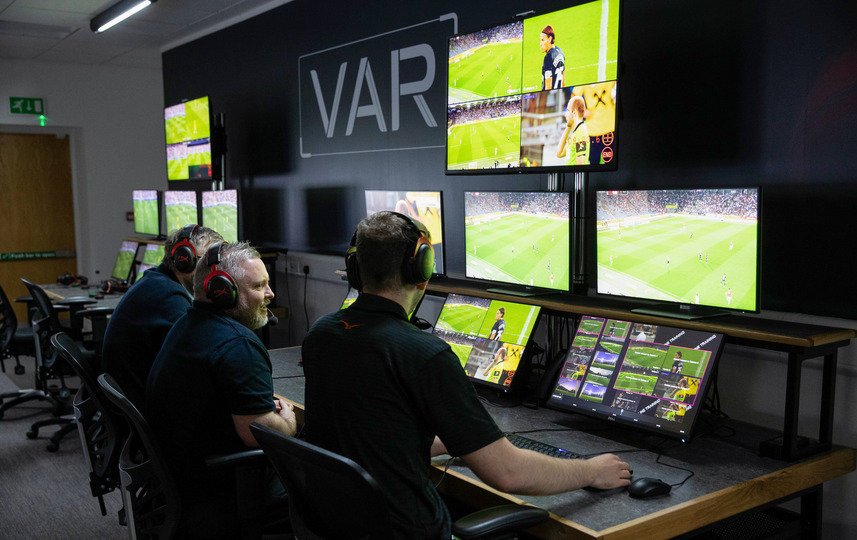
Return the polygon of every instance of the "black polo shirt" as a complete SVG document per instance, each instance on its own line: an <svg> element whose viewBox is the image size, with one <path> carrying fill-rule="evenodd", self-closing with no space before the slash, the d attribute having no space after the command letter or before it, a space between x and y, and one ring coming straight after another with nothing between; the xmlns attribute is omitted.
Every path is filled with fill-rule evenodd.
<svg viewBox="0 0 857 540"><path fill-rule="evenodd" d="M271 365L267 351L258 337L249 329L211 305L195 301L186 314L177 321L168 335L150 371L146 391L146 415L175 475L181 491L190 496L204 494L204 489L230 488L230 476L217 477L206 471L204 461L207 456L245 450L246 446L235 431L232 415L254 415L274 411Z"/></svg>
<svg viewBox="0 0 857 540"><path fill-rule="evenodd" d="M129 398L139 409L143 406L146 382L152 365L169 331L177 319L186 313L193 299L167 266L162 264L149 270L126 292L111 315L104 337L102 365L103 371L111 375Z"/></svg>
<svg viewBox="0 0 857 540"><path fill-rule="evenodd" d="M306 379L306 426L309 442L351 458L365 468L379 483L390 505L394 528L400 538L448 538L451 524L449 513L429 478L430 448L435 435L439 436L452 455L462 455L478 450L502 437L502 433L480 403L473 387L448 344L433 335L421 331L408 322L404 309L397 303L382 297L362 293L349 308L323 317L314 324L303 342L302 358Z"/></svg>

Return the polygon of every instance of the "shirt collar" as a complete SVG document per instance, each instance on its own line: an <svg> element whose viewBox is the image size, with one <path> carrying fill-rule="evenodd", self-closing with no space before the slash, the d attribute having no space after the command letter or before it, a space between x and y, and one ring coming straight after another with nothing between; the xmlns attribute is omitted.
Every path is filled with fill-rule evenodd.
<svg viewBox="0 0 857 540"><path fill-rule="evenodd" d="M352 306L358 309L375 312L384 312L389 313L407 321L407 315L404 309L399 303L384 297L367 293L361 292Z"/></svg>

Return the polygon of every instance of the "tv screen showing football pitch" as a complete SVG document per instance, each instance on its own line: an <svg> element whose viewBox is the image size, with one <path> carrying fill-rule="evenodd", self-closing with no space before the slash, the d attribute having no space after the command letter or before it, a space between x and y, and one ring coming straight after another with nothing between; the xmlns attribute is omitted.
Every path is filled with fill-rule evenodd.
<svg viewBox="0 0 857 540"><path fill-rule="evenodd" d="M127 280L130 275L131 269L135 259L138 243L131 241L123 241L119 251L113 268L111 273L111 277L120 280Z"/></svg>
<svg viewBox="0 0 857 540"><path fill-rule="evenodd" d="M190 224L198 224L198 216L197 193L194 191L164 191L164 199L166 230L168 235L175 230Z"/></svg>
<svg viewBox="0 0 857 540"><path fill-rule="evenodd" d="M238 195L237 190L221 190L219 191L202 191L202 225L220 233L224 240L228 242L238 242Z"/></svg>
<svg viewBox="0 0 857 540"><path fill-rule="evenodd" d="M611 419L686 440L690 435L698 412L702 406L709 380L719 357L724 340L722 334L589 316L583 316L548 403L552 407Z"/></svg>
<svg viewBox="0 0 857 540"><path fill-rule="evenodd" d="M466 192L465 197L465 271L466 277L534 287L568 291L570 280L570 261L569 194L562 192Z"/></svg>
<svg viewBox="0 0 857 540"><path fill-rule="evenodd" d="M620 0L599 0L549 13L452 37L448 41L447 126L446 172L452 174L475 172L505 172L509 169L570 171L615 169L617 79Z"/></svg>
<svg viewBox="0 0 857 540"><path fill-rule="evenodd" d="M748 311L758 311L759 205L759 188L730 189L600 191L596 192L597 224L596 240L597 256L597 293Z"/></svg>
<svg viewBox="0 0 857 540"><path fill-rule="evenodd" d="M134 219L134 231L139 234L158 235L160 232L160 222L158 192L155 190L132 190L132 196Z"/></svg>
<svg viewBox="0 0 857 540"><path fill-rule="evenodd" d="M444 303L433 333L448 343L458 358L466 374L475 382L489 386L504 389L510 386L518 369L529 339L538 320L541 307L455 294L450 294Z"/></svg>
<svg viewBox="0 0 857 540"><path fill-rule="evenodd" d="M206 96L164 108L165 135L167 158L168 180L212 179L212 157L210 141L211 133L211 119L209 98Z"/></svg>

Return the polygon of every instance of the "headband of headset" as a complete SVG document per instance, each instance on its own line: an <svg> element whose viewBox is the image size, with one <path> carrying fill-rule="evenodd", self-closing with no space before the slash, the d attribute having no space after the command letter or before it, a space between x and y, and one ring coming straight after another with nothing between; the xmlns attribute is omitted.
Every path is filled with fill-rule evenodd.
<svg viewBox="0 0 857 540"><path fill-rule="evenodd" d="M184 273L190 273L195 269L198 258L195 248L190 240L194 231L197 228L197 224L189 224L182 228L179 234L178 241L173 247L170 253L173 266L177 271Z"/></svg>
<svg viewBox="0 0 857 540"><path fill-rule="evenodd" d="M204 281L204 291L206 298L212 302L215 306L226 309L231 308L237 305L238 297L238 287L235 281L229 273L218 268L218 266L221 262L221 257L220 252L223 242L217 242L208 249L206 256L206 265L210 267L210 270Z"/></svg>

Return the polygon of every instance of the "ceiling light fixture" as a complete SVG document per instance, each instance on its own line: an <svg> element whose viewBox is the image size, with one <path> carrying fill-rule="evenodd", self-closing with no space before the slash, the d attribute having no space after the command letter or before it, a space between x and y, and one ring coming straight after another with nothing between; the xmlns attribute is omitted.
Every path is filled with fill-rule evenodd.
<svg viewBox="0 0 857 540"><path fill-rule="evenodd" d="M95 33L100 33L137 13L157 0L121 0L93 18L90 22L90 29Z"/></svg>

